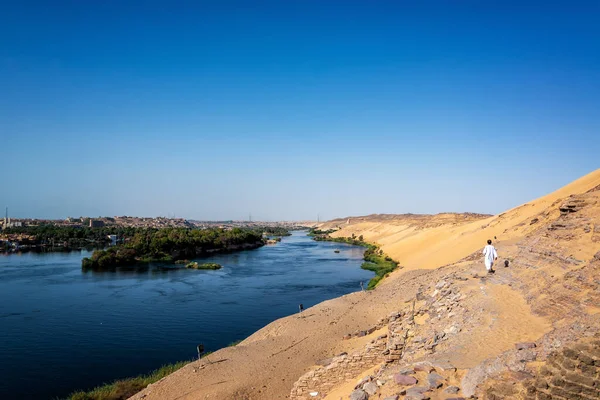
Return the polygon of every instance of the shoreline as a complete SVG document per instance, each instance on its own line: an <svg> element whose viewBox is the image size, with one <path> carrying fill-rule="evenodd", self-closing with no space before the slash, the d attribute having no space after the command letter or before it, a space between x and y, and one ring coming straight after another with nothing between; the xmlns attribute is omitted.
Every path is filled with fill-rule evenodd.
<svg viewBox="0 0 600 400"><path fill-rule="evenodd" d="M399 262L394 260L386 254L383 251L379 245L364 241L362 235L359 238L342 236L333 238L328 234L337 230L330 230L323 233L309 234L315 241L325 241L330 242L343 243L367 248L363 256L364 262L360 265L361 269L372 271L377 275L370 279L367 285L367 290L373 290L384 278L388 277L390 273L402 268L399 264Z"/></svg>
<svg viewBox="0 0 600 400"><path fill-rule="evenodd" d="M140 375L121 378L99 385L88 390L81 390L77 389L61 400L88 400L121 398L120 396L127 390L132 390L128 392L128 396L133 396L143 390L148 386L162 379L166 376L163 372L169 370L168 374L174 373L178 370L182 368L198 361L198 358L186 361L176 361L172 363L165 364L158 368L147 373L140 373ZM227 346L222 347L211 352L202 355L202 359L210 354L214 354L241 344L255 334L269 325L281 319L289 318L293 318L299 314L291 313L270 322L243 339L234 342ZM232 249L211 251L213 254L233 253L237 251L254 250L263 246L250 249ZM356 291L344 295L325 300L317 304L317 305L349 295L360 292ZM371 245L365 243L360 245L356 243L346 243L354 246L367 247ZM117 397L106 397L114 394L117 393ZM139 384L144 381L144 385Z"/></svg>

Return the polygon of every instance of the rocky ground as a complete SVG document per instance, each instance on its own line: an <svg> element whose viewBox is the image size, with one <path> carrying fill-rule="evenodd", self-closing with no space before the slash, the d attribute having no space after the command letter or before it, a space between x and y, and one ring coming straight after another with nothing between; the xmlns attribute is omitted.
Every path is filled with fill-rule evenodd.
<svg viewBox="0 0 600 400"><path fill-rule="evenodd" d="M519 399L600 399L600 170L556 192L496 216L445 214L436 220L435 216L371 218L330 222L322 228L342 225L339 235L363 234L366 240L376 242L404 267L389 277L374 291L356 293L317 305L299 316L291 316L274 322L237 346L214 353L209 359L192 363L137 395L135 399L329 399L456 399L460 398ZM495 274L486 274L480 254L486 238L494 238L500 257Z"/></svg>

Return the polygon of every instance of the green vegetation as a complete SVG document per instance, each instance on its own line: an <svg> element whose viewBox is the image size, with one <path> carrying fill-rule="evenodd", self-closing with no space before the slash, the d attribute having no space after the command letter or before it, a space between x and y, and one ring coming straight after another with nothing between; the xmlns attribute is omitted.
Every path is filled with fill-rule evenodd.
<svg viewBox="0 0 600 400"><path fill-rule="evenodd" d="M362 235L356 237L356 235L352 233L352 237L332 237L322 231L318 231L321 232L312 238L316 241L327 241L350 244L353 245L367 247L367 249L364 254L364 258L365 262L361 265L361 269L369 270L375 272L376 276L371 279L368 284L367 289L374 289L382 279L398 267L398 263L384 253L378 246L365 242Z"/></svg>
<svg viewBox="0 0 600 400"><path fill-rule="evenodd" d="M103 227L97 228L66 226L58 226L50 224L44 225L10 228L1 232L4 234L14 234L27 235L34 238L26 244L38 248L52 250L65 250L100 247L104 247L110 244L110 240L107 235L116 235L120 238L133 236L139 228L118 227Z"/></svg>
<svg viewBox="0 0 600 400"><path fill-rule="evenodd" d="M321 230L317 228L310 228L307 235L313 237L316 241L318 237L323 238L328 237L328 235L338 230L337 229Z"/></svg>
<svg viewBox="0 0 600 400"><path fill-rule="evenodd" d="M258 228L268 236L291 236L291 235L290 231L286 228L282 227L265 227L261 228Z"/></svg>
<svg viewBox="0 0 600 400"><path fill-rule="evenodd" d="M191 262L186 265L186 268L204 270L217 270L222 268L221 264L215 263L204 263L200 264L197 262Z"/></svg>
<svg viewBox="0 0 600 400"><path fill-rule="evenodd" d="M126 238L125 243L103 250L95 250L91 258L83 258L82 263L82 269L103 270L121 266L144 262L173 262L184 259L191 259L211 253L233 251L261 247L264 243L261 232L255 230L236 228L228 230L219 228L205 229L170 228L155 229L154 228L138 229L131 238Z"/></svg>
<svg viewBox="0 0 600 400"><path fill-rule="evenodd" d="M132 378L120 380L98 387L86 392L79 391L69 395L68 400L123 400L129 398L143 389L150 384L156 382L166 376L174 372L191 361L183 361L172 364L168 364L146 375L142 375Z"/></svg>
<svg viewBox="0 0 600 400"><path fill-rule="evenodd" d="M398 263L383 253L383 251L376 246L372 245L368 245L368 249L364 252L364 258L365 262L361 265L361 269L369 270L375 272L376 276L372 278L369 282L367 289L372 289L386 276L398 267Z"/></svg>

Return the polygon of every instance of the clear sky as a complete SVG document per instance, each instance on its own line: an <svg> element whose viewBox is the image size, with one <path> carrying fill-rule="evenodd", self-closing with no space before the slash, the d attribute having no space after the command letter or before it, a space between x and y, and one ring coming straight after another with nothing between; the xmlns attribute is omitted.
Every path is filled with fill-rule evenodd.
<svg viewBox="0 0 600 400"><path fill-rule="evenodd" d="M48 1L4 1L0 11L0 206L8 205L12 216L58 218L83 215L175 216L196 219L260 219L321 219L375 213L499 212L552 191L600 166L600 2L568 1L282 1Z"/></svg>

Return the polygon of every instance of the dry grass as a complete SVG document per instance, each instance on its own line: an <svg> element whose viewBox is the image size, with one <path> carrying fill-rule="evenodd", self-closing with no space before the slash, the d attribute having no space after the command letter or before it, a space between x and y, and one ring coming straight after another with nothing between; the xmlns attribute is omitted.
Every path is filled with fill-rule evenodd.
<svg viewBox="0 0 600 400"><path fill-rule="evenodd" d="M146 375L116 381L112 383L97 387L89 391L79 391L72 394L67 398L70 400L124 400L139 392L150 384L159 380L186 365L189 361L183 361L177 363L166 365Z"/></svg>

